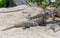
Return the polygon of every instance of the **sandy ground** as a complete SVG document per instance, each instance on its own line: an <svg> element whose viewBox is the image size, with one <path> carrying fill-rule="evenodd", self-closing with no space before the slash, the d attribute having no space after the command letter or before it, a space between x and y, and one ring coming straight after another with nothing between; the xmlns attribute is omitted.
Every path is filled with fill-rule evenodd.
<svg viewBox="0 0 60 38"><path fill-rule="evenodd" d="M50 29L46 31L46 27L35 26L37 27L32 27L28 29L24 30L21 28L15 28L8 30L4 31L0 31L0 38L60 38L60 31L56 32L52 32L54 31Z"/></svg>
<svg viewBox="0 0 60 38"><path fill-rule="evenodd" d="M48 26L40 26L32 27L25 30L21 28L23 27L19 28L15 28L4 31L1 31L3 29L9 26L11 26L15 24L16 23L23 22L21 21L26 21L25 18L21 18L23 17L22 13L19 13L21 12L23 12L21 11L19 12L13 12L11 13L0 13L0 34L0 38L60 38L60 31L55 32L54 33L52 29L49 29L48 31ZM31 8L29 8L30 10L26 9L27 10L23 10L25 13L26 11L31 13L32 13L33 12L34 12L34 9L32 12L31 11ZM35 13L38 12L37 13L41 10L36 9L39 11L36 11L35 12ZM5 12L6 12L6 10L8 10L9 11L7 8L5 11L5 9L4 8ZM58 30L60 27L57 27ZM49 24L47 25L51 25L53 24ZM26 18L27 13L25 16ZM11 10L12 9L11 7L10 11ZM1 12L1 8L0 11ZM15 9L14 8L14 10L15 10ZM33 14L31 14L31 15L32 15ZM20 17L19 18L19 16L20 16Z"/></svg>

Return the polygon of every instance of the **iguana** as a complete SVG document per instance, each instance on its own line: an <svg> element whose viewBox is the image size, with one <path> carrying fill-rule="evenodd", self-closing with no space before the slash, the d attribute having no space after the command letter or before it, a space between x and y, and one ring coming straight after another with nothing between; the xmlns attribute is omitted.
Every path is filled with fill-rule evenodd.
<svg viewBox="0 0 60 38"><path fill-rule="evenodd" d="M39 24L44 24L42 23L46 22L46 21L50 16L51 18L51 16L50 12L44 12L46 13L41 12L41 13L38 14L37 12L36 15L34 15L30 17L30 15L27 17L25 17L27 20L28 21L23 21L21 22L11 26L9 26L5 29L1 30L3 31L13 28L17 28L15 27L19 28L17 27L23 27L24 29L27 28L34 26L38 26L37 25L39 26ZM24 17L22 18L25 20ZM31 14L30 12L29 15L30 14ZM24 9L25 9L25 8L24 7ZM32 14L33 14L34 13L32 13ZM52 12L52 14L53 14L53 13ZM22 15L23 15L23 14L22 13Z"/></svg>
<svg viewBox="0 0 60 38"><path fill-rule="evenodd" d="M1 30L3 31L14 28L23 27L23 29L29 28L32 27L39 26L41 24L45 23L45 20L49 18L47 17L43 17L46 15L41 15L39 14L37 15L26 19L30 19L26 22L26 21L13 25L9 27L6 27L8 28Z"/></svg>
<svg viewBox="0 0 60 38"><path fill-rule="evenodd" d="M21 15L18 18L21 19L20 17L22 17L23 20L22 20L22 22L19 22L20 23L14 24L15 25L9 26L7 28L2 30L3 31L11 28L15 28L15 27L23 27L26 28L31 26L35 26L39 24L37 23L38 21L36 22L36 20L38 20L38 19L41 20L40 15L41 13L35 13L34 11L33 13L27 12L26 14L28 14L28 16L25 15L25 16L22 16ZM25 5L21 5L21 6L14 7L12 8L13 10L10 10L11 8L8 9L10 11L7 11L6 10L3 12L3 11L0 11L1 13L8 13L8 12L12 12L12 13L16 11L17 12L16 10L18 10L19 13L18 14L21 14L22 13L22 15L24 15L25 13L24 10L26 10L27 8L33 8ZM38 9L35 8L38 11ZM33 10L34 8L32 9L31 10ZM30 11L30 9L28 11ZM20 11L22 11L21 13ZM29 14L31 14L30 16ZM18 8L18 9L15 8ZM27 16L25 17L25 16ZM28 17L30 17L28 18ZM36 18L36 17L38 17ZM39 18L37 19L37 18ZM23 7L23 8L22 7ZM41 9L42 10L42 9ZM41 12L41 11L40 11ZM24 13L23 12L24 12ZM14 13L15 14L15 13ZM34 15L33 15L34 14ZM13 17L13 16L12 16ZM11 19L10 20L11 20ZM27 21L26 21L27 20Z"/></svg>

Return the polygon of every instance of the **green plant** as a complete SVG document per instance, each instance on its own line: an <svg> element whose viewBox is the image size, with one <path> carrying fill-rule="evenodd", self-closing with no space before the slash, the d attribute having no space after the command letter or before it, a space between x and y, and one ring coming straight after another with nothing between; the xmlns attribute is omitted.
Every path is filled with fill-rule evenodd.
<svg viewBox="0 0 60 38"><path fill-rule="evenodd" d="M0 0L0 7L2 7L6 6L6 0Z"/></svg>
<svg viewBox="0 0 60 38"><path fill-rule="evenodd" d="M60 0L57 0L58 3L60 3Z"/></svg>
<svg viewBox="0 0 60 38"><path fill-rule="evenodd" d="M50 2L48 1L47 3L46 0L27 0L30 2L34 2L32 3L36 2L37 4L40 3L42 4L45 9L48 5L49 7Z"/></svg>
<svg viewBox="0 0 60 38"><path fill-rule="evenodd" d="M39 3L43 4L43 7L46 8L47 6L54 5L56 2L56 0L47 0L49 1L43 0L27 0L30 2L36 2L38 4ZM57 0L58 3L60 3L60 0Z"/></svg>

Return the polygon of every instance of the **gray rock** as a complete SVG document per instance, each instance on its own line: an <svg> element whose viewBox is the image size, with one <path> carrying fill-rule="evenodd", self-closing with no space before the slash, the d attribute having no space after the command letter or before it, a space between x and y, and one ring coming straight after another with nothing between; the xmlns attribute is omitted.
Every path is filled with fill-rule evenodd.
<svg viewBox="0 0 60 38"><path fill-rule="evenodd" d="M25 4L26 5L28 0L12 0L14 1L16 5L20 5Z"/></svg>

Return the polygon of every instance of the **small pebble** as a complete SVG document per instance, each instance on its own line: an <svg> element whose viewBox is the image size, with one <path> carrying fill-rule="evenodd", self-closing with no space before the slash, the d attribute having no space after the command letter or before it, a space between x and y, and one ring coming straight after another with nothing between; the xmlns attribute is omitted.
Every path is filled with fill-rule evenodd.
<svg viewBox="0 0 60 38"><path fill-rule="evenodd" d="M12 16L12 13L7 13L7 16Z"/></svg>

